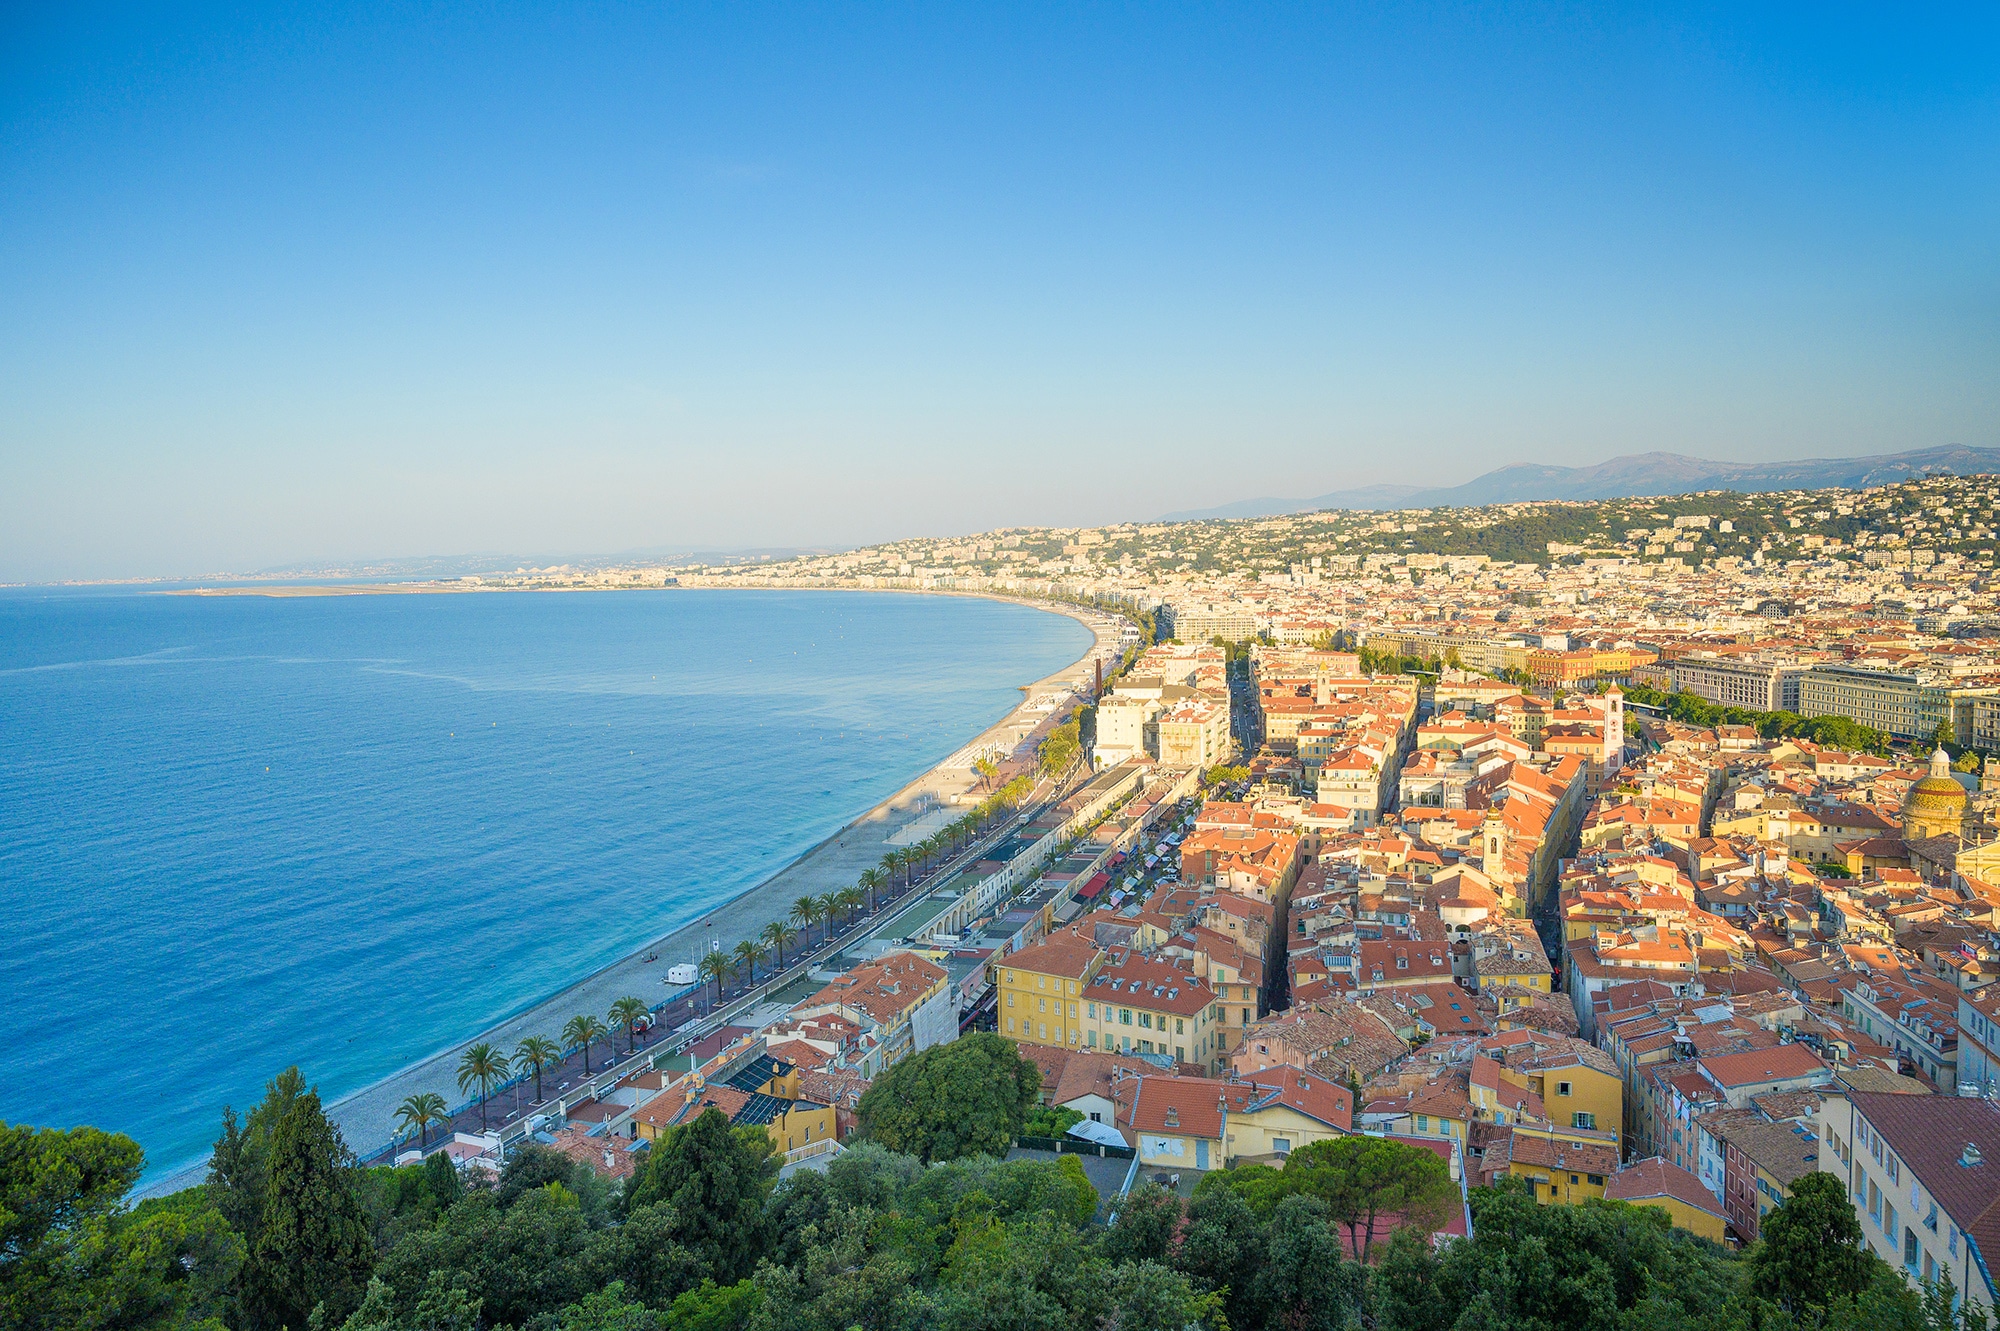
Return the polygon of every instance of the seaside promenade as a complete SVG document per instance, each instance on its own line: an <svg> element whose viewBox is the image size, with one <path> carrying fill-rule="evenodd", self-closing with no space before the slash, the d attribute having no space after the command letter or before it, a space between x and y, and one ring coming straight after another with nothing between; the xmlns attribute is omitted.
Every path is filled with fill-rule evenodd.
<svg viewBox="0 0 2000 1331"><path fill-rule="evenodd" d="M765 880L682 927L504 1021L333 1103L328 1110L351 1148L369 1159L401 1135L395 1110L408 1096L433 1092L455 1107L468 1101L456 1082L460 1057L472 1044L488 1042L510 1057L521 1038L537 1034L561 1042L561 1028L573 1015L590 1014L601 1020L616 1000L633 995L652 1007L666 998L665 975L670 964L695 961L713 938L726 953L740 940L753 939L772 921L787 920L794 899L848 888L896 846L890 839L911 821L974 792L979 780L970 763L982 753L995 752L1015 767L1032 758L1034 743L1060 712L1037 709L1049 696L1089 689L1095 660L1115 661L1120 620L1064 606L1024 602L1077 620L1093 631L1092 646L1071 665L1023 687L1023 700L1005 716L933 767ZM160 1195L200 1181L206 1162L161 1178L144 1191ZM580 1057L543 1074L545 1096L582 1077ZM699 1010L684 1003L663 1014L648 1043L656 1044ZM496 1094L488 1112L495 1127L509 1117L512 1097ZM457 1130L477 1129L477 1107L453 1120ZM592 1049L592 1070L601 1069L610 1044L602 1041ZM627 1045L621 1032L615 1041L621 1058ZM836 934L835 944L852 935Z"/></svg>

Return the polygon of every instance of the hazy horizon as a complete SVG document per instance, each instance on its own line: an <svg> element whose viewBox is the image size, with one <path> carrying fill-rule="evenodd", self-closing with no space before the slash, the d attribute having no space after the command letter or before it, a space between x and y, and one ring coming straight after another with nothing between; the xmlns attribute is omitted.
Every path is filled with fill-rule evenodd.
<svg viewBox="0 0 2000 1331"><path fill-rule="evenodd" d="M1652 449L1743 461L2000 444L2000 211L1991 151L2000 123L1993 15L1463 8L1333 15L1309 8L1228 13L730 9L677 13L498 7L473 18L375 7L318 15L106 7L0 18L0 280L10 295L0 346L0 581L154 576L505 551L839 547L1020 525L1091 525L1379 483L1455 483L1516 461L1582 465Z"/></svg>

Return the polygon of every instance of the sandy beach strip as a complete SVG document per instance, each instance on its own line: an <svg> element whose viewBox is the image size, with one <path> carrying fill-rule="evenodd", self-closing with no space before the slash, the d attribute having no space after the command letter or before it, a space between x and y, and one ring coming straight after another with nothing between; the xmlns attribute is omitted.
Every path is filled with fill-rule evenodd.
<svg viewBox="0 0 2000 1331"><path fill-rule="evenodd" d="M1066 667L1023 687L1022 702L945 759L755 886L712 908L704 915L480 1033L341 1098L328 1107L350 1147L367 1156L396 1137L395 1108L408 1096L433 1091L455 1106L466 1098L455 1081L459 1057L472 1044L486 1040L509 1052L526 1035L557 1038L565 1021L581 1012L602 1016L618 998L634 994L652 1005L666 998L665 973L669 964L696 960L709 937L719 938L725 952L741 939L755 938L767 923L786 919L796 897L846 889L894 848L888 838L932 807L953 807L954 798L971 792L979 779L966 763L989 749L1003 756L1013 753L1051 714L1034 709L1037 699L1092 684L1092 659L1103 656L1107 670L1116 658L1120 620L1058 604L991 596L1076 619L1094 632L1091 647ZM142 1195L160 1195L200 1182L206 1161L167 1174L141 1190Z"/></svg>

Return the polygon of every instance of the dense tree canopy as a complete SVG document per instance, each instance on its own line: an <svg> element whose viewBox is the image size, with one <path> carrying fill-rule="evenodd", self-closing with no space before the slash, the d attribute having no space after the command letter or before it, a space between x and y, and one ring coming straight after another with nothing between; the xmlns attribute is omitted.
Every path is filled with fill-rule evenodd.
<svg viewBox="0 0 2000 1331"><path fill-rule="evenodd" d="M131 1208L140 1155L130 1140L84 1128L62 1133L0 1127L0 1328L166 1331L501 1331L979 1331L1000 1327L1050 1331L1502 1331L1985 1331L1979 1314L1955 1310L1948 1286L1919 1291L1861 1245L1853 1207L1833 1175L1807 1175L1765 1219L1763 1241L1742 1255L1671 1227L1663 1210L1602 1201L1546 1206L1515 1186L1461 1193L1436 1155L1418 1146L1359 1135L1293 1151L1282 1168L1248 1164L1206 1175L1191 1200L1113 1168L1100 1192L1077 1155L1009 1160L977 1150L898 1098L889 1103L929 1148L930 1162L868 1140L777 1183L767 1136L708 1113L658 1139L636 1177L618 1186L554 1150L522 1146L499 1175L454 1173L443 1156L400 1168L355 1169L312 1092L288 1074L240 1125L231 1117L210 1183ZM955 1060L931 1058L917 1100L949 1090L971 1104L970 1075L998 1084L1016 1122L1035 1085L1008 1042L988 1038ZM1442 1219L1469 1203L1472 1235L1432 1244Z"/></svg>
<svg viewBox="0 0 2000 1331"><path fill-rule="evenodd" d="M1039 1067L1019 1053L1013 1042L987 1031L930 1048L900 1062L874 1081L857 1107L864 1132L872 1139L893 1150L908 1153L927 1163L975 1154L1003 1154L1016 1137L1041 1088Z"/></svg>

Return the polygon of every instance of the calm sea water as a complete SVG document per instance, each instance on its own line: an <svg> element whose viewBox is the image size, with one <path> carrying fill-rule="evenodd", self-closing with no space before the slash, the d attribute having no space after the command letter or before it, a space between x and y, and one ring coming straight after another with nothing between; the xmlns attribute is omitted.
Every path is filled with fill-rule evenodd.
<svg viewBox="0 0 2000 1331"><path fill-rule="evenodd" d="M999 602L886 594L669 591L298 598L10 593L0 601L0 1120L46 1125L93 1124L136 1136L155 1176L199 1158L215 1138L222 1104L249 1105L272 1073L295 1061L331 1100L516 1012L752 885L960 746L1019 700L1017 688L1081 656L1090 634L1072 620Z"/></svg>

